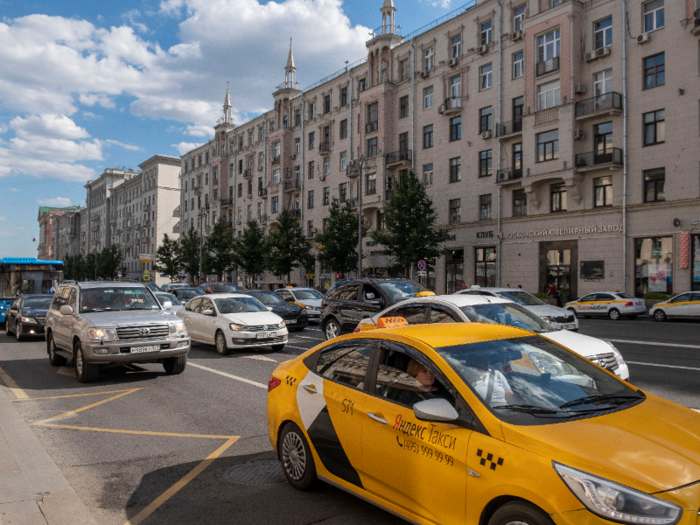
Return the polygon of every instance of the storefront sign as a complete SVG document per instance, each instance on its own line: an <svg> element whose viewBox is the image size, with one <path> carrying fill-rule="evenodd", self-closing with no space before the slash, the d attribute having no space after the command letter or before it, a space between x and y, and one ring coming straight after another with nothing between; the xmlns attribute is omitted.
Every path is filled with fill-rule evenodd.
<svg viewBox="0 0 700 525"><path fill-rule="evenodd" d="M491 238L494 236L493 231L484 231L480 232L477 232L476 236L478 239L483 238Z"/></svg>
<svg viewBox="0 0 700 525"><path fill-rule="evenodd" d="M691 225L700 225L700 219L695 219L691 221Z"/></svg>
<svg viewBox="0 0 700 525"><path fill-rule="evenodd" d="M571 228L551 229L532 230L524 232L500 233L496 236L501 239L510 239L532 237L551 237L575 235L588 234L622 232L624 227L620 225L608 225L606 226L598 226Z"/></svg>

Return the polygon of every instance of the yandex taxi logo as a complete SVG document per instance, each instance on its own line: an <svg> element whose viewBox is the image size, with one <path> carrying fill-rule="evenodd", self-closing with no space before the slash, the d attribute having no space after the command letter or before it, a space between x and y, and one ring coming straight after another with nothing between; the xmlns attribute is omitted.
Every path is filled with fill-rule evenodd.
<svg viewBox="0 0 700 525"><path fill-rule="evenodd" d="M408 325L408 323L405 318L401 317L383 317L378 320L377 324L377 328L388 328L392 327Z"/></svg>

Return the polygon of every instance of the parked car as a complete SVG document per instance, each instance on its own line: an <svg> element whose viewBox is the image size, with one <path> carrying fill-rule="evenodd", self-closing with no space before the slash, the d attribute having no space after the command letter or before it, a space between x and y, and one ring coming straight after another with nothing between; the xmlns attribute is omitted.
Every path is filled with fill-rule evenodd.
<svg viewBox="0 0 700 525"><path fill-rule="evenodd" d="M308 325L309 319L308 310L304 307L294 303L289 303L284 300L274 292L263 290L247 290L239 292L257 299L264 305L272 308L272 312L280 316L285 322L285 324L290 331L302 331Z"/></svg>
<svg viewBox="0 0 700 525"><path fill-rule="evenodd" d="M319 292L312 288L281 288L275 291L284 301L298 304L306 308L310 321L320 321L320 309L323 297Z"/></svg>
<svg viewBox="0 0 700 525"><path fill-rule="evenodd" d="M164 291L171 292L175 289L182 288L188 288L192 287L189 284L185 283L167 283L161 286L161 291Z"/></svg>
<svg viewBox="0 0 700 525"><path fill-rule="evenodd" d="M623 380L629 380L629 368L619 350L610 342L567 330L558 329L525 307L503 298L495 297L453 294L453 295L423 297L406 300L372 317L361 321L355 332L375 329L380 318L395 317L402 317L410 324L441 324L459 322L475 322L494 323L521 328L537 333L573 351L615 374Z"/></svg>
<svg viewBox="0 0 700 525"><path fill-rule="evenodd" d="M582 316L587 318L593 316L606 316L613 320L618 320L623 317L634 319L640 314L646 313L646 308L644 300L633 297L625 293L606 291L589 294L575 301L568 302L566 305L567 310L578 316Z"/></svg>
<svg viewBox="0 0 700 525"><path fill-rule="evenodd" d="M700 319L700 292L686 292L678 295L666 301L655 304L649 311L649 315L654 317L655 321L664 321L670 318L675 318L679 317Z"/></svg>
<svg viewBox="0 0 700 525"><path fill-rule="evenodd" d="M6 335L15 335L17 340L20 341L28 336L44 336L45 320L46 314L53 298L53 294L41 294L39 295L30 295L20 296L11 303L7 311L5 326Z"/></svg>
<svg viewBox="0 0 700 525"><path fill-rule="evenodd" d="M98 282L90 283L64 282L55 294L46 318L46 331L47 349L51 366L63 366L68 359L73 359L77 378L82 383L92 382L98 379L100 364L162 363L167 375L180 374L185 370L190 346L190 339L185 325L181 320L167 312L171 306L167 301L162 307L148 288L141 284L110 282Z"/></svg>
<svg viewBox="0 0 700 525"><path fill-rule="evenodd" d="M186 287L178 287L169 291L184 305L192 299L197 296L206 295L204 292L196 288Z"/></svg>
<svg viewBox="0 0 700 525"><path fill-rule="evenodd" d="M371 317L386 308L408 298L426 294L435 295L419 283L405 279L376 279L364 278L340 281L330 288L322 302L320 324L327 339L331 339L345 333L351 333L363 318Z"/></svg>
<svg viewBox="0 0 700 525"><path fill-rule="evenodd" d="M175 313L184 307L184 306L173 294L165 292L154 292L154 295L162 307L166 302L171 302L171 313Z"/></svg>
<svg viewBox="0 0 700 525"><path fill-rule="evenodd" d="M231 283L221 282L209 282L200 284L197 288L207 294L232 293L236 292L240 289L237 286Z"/></svg>
<svg viewBox="0 0 700 525"><path fill-rule="evenodd" d="M196 297L176 314L183 319L193 340L202 343L215 345L217 352L222 355L228 354L229 350L250 347L271 346L274 351L282 351L288 339L288 332L284 320L255 298L239 293L234 294L219 294L212 296Z"/></svg>
<svg viewBox="0 0 700 525"><path fill-rule="evenodd" d="M152 292L157 292L162 291L161 287L154 283L149 283L144 283L145 286L149 288Z"/></svg>
<svg viewBox="0 0 700 525"><path fill-rule="evenodd" d="M558 329L572 330L576 331L580 328L577 318L571 311L552 305L547 304L526 291L520 289L489 287L472 286L471 288L455 292L455 294L474 295L479 295L504 298L521 305L528 309Z"/></svg>

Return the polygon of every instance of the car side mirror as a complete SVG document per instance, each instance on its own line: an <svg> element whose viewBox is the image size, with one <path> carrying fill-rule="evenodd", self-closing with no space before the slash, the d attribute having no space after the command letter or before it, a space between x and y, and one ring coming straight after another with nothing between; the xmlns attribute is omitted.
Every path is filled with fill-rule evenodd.
<svg viewBox="0 0 700 525"><path fill-rule="evenodd" d="M269 306L265 308L269 311L272 311L273 309L273 308Z"/></svg>
<svg viewBox="0 0 700 525"><path fill-rule="evenodd" d="M171 310L173 305L171 301L165 301L163 304L163 309L166 310Z"/></svg>
<svg viewBox="0 0 700 525"><path fill-rule="evenodd" d="M59 310L61 315L72 315L75 313L74 312L73 308L69 305L62 305Z"/></svg>
<svg viewBox="0 0 700 525"><path fill-rule="evenodd" d="M202 311L203 316L204 315L209 316L213 316L214 314L213 310L209 309Z"/></svg>
<svg viewBox="0 0 700 525"><path fill-rule="evenodd" d="M459 417L459 414L451 404L447 400L440 398L435 399L430 399L418 402L413 407L414 413L417 419L425 421L444 422L456 421Z"/></svg>
<svg viewBox="0 0 700 525"><path fill-rule="evenodd" d="M375 299L373 300L369 300L368 303L375 306L383 306L384 302L380 299Z"/></svg>

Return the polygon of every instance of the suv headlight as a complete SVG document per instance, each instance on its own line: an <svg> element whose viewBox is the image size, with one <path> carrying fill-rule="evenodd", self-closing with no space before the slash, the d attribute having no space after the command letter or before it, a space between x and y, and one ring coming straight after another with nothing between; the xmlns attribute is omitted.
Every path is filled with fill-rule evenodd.
<svg viewBox="0 0 700 525"><path fill-rule="evenodd" d="M29 324L35 324L37 323L35 319L30 317L21 317L21 322Z"/></svg>
<svg viewBox="0 0 700 525"><path fill-rule="evenodd" d="M593 513L603 518L629 524L672 525L678 521L682 514L682 509L676 505L644 493L596 476L553 462L553 466L567 486L582 503Z"/></svg>
<svg viewBox="0 0 700 525"><path fill-rule="evenodd" d="M169 333L172 335L187 335L187 331L186 327L184 323L174 323L169 325Z"/></svg>
<svg viewBox="0 0 700 525"><path fill-rule="evenodd" d="M94 341L113 341L117 340L116 330L112 328L90 328L88 332L90 339Z"/></svg>

